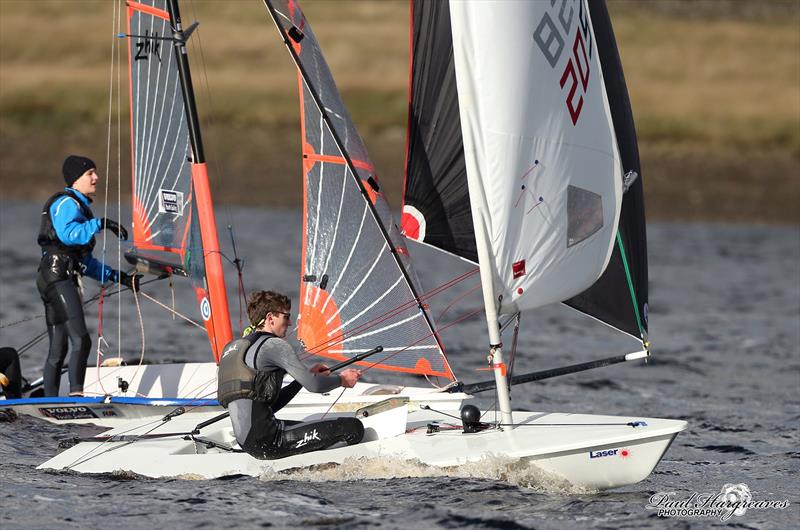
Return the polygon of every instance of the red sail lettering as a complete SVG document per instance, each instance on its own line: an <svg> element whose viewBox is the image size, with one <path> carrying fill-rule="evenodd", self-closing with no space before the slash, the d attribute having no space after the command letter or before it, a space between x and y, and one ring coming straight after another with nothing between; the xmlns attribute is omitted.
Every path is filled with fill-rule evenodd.
<svg viewBox="0 0 800 530"><path fill-rule="evenodd" d="M561 88L563 89L568 77L572 77L572 83L568 94L566 100L567 105L569 110L573 125L576 125L583 105L583 97L579 95L577 99L577 105L574 104L574 99L576 91L578 87L578 82L572 59L570 59L561 78L560 83Z"/></svg>

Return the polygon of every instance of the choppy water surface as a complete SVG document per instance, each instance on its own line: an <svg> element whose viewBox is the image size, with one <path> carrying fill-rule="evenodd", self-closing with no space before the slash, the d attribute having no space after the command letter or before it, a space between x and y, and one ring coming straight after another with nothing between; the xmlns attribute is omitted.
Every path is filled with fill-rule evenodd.
<svg viewBox="0 0 800 530"><path fill-rule="evenodd" d="M646 366L615 366L512 389L513 405L519 409L684 418L691 426L680 434L654 473L641 484L606 493L581 492L535 469L496 457L448 472L395 461L358 462L260 478L240 477L208 481L143 479L124 474L94 476L38 471L34 467L56 453L59 438L98 432L92 427L56 426L26 417L0 424L0 526L14 528L152 527L156 520L163 528L237 527L524 528L736 526L742 528L796 528L800 499L797 492L800 448L800 231L797 227L685 224L656 224L649 227L651 282L651 337L655 358ZM8 325L42 313L34 283L37 261L38 204L1 203L0 214L0 343L17 347L44 329L42 317ZM233 223L245 269L245 286L282 289L297 298L300 216L296 211L237 209L218 213L220 228ZM633 351L634 345L562 306L525 313L515 368L518 373ZM755 500L790 500L787 510L753 510L724 522L711 518L660 519L644 507L655 492L675 492L678 500L694 492L715 493L726 484L747 484ZM164 311L143 300L145 358L153 362L209 359L205 338L190 325L169 321ZM450 361L464 381L485 380L485 372L476 372L486 355L475 346L486 342L481 314L443 333ZM135 362L142 349L138 320L129 292L120 300L107 298L104 311L104 335L114 350L121 343L124 358ZM417 246L412 251L425 288L430 289L469 269ZM455 297L475 284L459 285L447 299L431 301L441 326L481 305L475 294L447 309ZM47 345L43 341L21 358L28 377L39 377ZM196 318L191 295L176 290L176 306ZM171 304L168 285L150 284L146 291ZM94 337L97 320L94 306L87 314ZM388 376L372 371L367 381L389 381ZM109 246L106 255L115 264L117 249ZM237 312L235 290L231 288L231 307ZM98 292L87 280L87 297ZM223 237L223 251L230 254L230 242ZM493 400L484 398L478 404L489 408Z"/></svg>

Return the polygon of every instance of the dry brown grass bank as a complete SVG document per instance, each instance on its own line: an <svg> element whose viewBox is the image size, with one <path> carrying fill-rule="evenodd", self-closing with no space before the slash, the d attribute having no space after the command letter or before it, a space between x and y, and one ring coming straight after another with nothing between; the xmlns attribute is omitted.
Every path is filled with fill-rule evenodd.
<svg viewBox="0 0 800 530"><path fill-rule="evenodd" d="M637 122L650 218L800 223L800 6L799 2L677 1L642 2L624 0L610 4ZM91 153L103 168L106 160L112 2L104 1L0 0L0 198L45 198L59 182L58 171L64 155L71 152ZM215 197L220 202L296 206L300 204L296 83L292 64L258 0L210 1L183 2L184 20L201 20L200 39L191 50ZM405 134L408 4L404 1L322 1L303 1L304 8L320 40L346 102L378 168L392 205L399 205ZM124 137L122 169L128 168Z"/></svg>

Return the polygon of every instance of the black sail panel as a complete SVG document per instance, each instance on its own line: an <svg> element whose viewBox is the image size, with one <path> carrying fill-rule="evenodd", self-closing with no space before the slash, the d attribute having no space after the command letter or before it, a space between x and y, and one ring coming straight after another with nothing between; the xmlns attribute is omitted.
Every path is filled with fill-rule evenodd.
<svg viewBox="0 0 800 530"><path fill-rule="evenodd" d="M617 243L605 272L592 287L565 302L569 306L609 324L620 330L637 337L646 338L648 326L648 269L643 187L637 140L632 111L621 62L607 8L604 2L588 2L614 126L623 167L628 179L635 179L623 196Z"/></svg>
<svg viewBox="0 0 800 530"><path fill-rule="evenodd" d="M401 225L405 236L477 263L477 254L466 174L452 44L449 5L446 1L412 0L411 78L404 201Z"/></svg>

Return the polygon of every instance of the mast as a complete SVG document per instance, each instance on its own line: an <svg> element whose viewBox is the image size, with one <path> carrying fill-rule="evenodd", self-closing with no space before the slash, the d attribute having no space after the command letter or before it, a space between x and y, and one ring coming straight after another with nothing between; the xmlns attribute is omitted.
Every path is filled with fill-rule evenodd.
<svg viewBox="0 0 800 530"><path fill-rule="evenodd" d="M513 428L507 373L507 369L503 359L501 339L498 318L497 304L495 300L494 285L485 219L482 213L483 209L488 207L480 185L472 184L478 170L473 163L475 157L466 157L468 179L470 186L470 194L472 201L472 217L475 230L476 242L489 340L489 361L493 369L496 384L498 404L501 413L502 423L509 429Z"/></svg>
<svg viewBox="0 0 800 530"><path fill-rule="evenodd" d="M232 335L225 284L213 205L204 154L185 40L194 28L190 27L188 32L184 34L177 0L168 0L167 6L173 33L173 43L183 95L184 105L192 151L191 169L193 186L203 246L207 285L207 299L201 301L201 313L206 325L215 359L218 363L224 345L232 340Z"/></svg>

